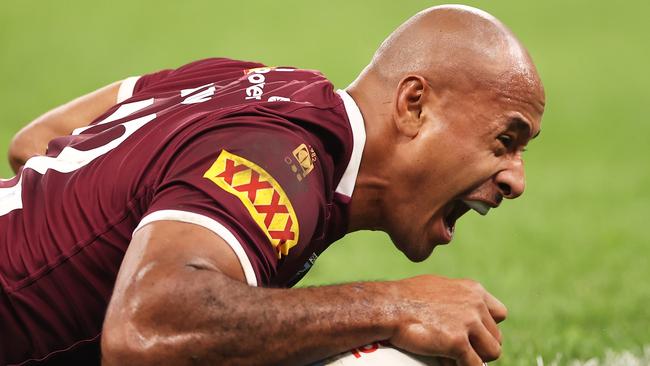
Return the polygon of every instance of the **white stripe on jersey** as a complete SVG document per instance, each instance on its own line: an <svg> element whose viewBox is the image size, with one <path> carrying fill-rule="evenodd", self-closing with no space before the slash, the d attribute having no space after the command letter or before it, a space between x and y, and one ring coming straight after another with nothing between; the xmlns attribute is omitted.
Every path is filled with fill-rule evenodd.
<svg viewBox="0 0 650 366"><path fill-rule="evenodd" d="M360 165L366 138L365 127L363 117L354 99L344 90L337 90L337 93L343 100L350 124L353 137L353 148L349 163L335 191L346 196L351 197L354 189Z"/></svg>
<svg viewBox="0 0 650 366"><path fill-rule="evenodd" d="M220 237L232 248L239 260L247 281L248 285L256 287L258 282L251 263L241 244L233 234L224 226L212 218L196 213L178 210L160 210L149 214L142 219L134 231L135 232L144 226L152 222L166 220L177 221L199 225L211 231Z"/></svg>
<svg viewBox="0 0 650 366"><path fill-rule="evenodd" d="M134 89L136 83L141 76L132 76L124 79L120 85L117 97L116 104L122 103L124 101L130 98L133 94Z"/></svg>

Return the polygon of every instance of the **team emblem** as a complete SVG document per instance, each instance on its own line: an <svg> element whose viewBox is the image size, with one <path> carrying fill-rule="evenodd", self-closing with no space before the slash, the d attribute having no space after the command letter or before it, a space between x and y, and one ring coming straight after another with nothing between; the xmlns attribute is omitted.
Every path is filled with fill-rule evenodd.
<svg viewBox="0 0 650 366"><path fill-rule="evenodd" d="M278 258L288 255L290 249L298 243L299 235L299 224L294 210L288 197L276 180L267 172L259 166L244 158L231 153L223 149L218 158L203 176L216 184L222 189L235 196L244 204L251 216L265 234L277 252Z"/></svg>
<svg viewBox="0 0 650 366"><path fill-rule="evenodd" d="M294 174L295 174L298 181L302 181L314 168L314 163L316 160L316 154L312 148L303 143L291 152L295 161L288 156L285 157L285 163L287 163Z"/></svg>

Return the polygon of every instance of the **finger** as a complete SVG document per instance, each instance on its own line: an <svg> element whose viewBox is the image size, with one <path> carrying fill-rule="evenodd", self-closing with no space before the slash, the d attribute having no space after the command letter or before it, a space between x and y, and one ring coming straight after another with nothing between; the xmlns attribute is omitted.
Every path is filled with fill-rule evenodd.
<svg viewBox="0 0 650 366"><path fill-rule="evenodd" d="M499 344L502 344L502 335L494 319L489 312L487 308L483 308L480 315L483 324L493 337L497 340Z"/></svg>
<svg viewBox="0 0 650 366"><path fill-rule="evenodd" d="M482 323L477 323L470 332L469 339L471 345L474 350L480 357L484 361L492 361L497 359L501 354L501 346L499 342L488 330Z"/></svg>
<svg viewBox="0 0 650 366"><path fill-rule="evenodd" d="M458 351L455 358L458 366L482 366L483 364L482 360L471 345L469 339L466 340L466 345L460 349Z"/></svg>
<svg viewBox="0 0 650 366"><path fill-rule="evenodd" d="M491 294L485 290L485 295L484 300L488 308L488 310L492 318L498 323L504 320L507 316L507 308L504 304Z"/></svg>

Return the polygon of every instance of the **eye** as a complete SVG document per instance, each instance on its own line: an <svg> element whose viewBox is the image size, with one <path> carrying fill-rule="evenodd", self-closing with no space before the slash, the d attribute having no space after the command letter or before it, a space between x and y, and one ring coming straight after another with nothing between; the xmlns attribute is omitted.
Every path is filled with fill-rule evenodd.
<svg viewBox="0 0 650 366"><path fill-rule="evenodd" d="M514 139L510 136L506 134L502 134L497 137L497 138L506 149L509 150L511 149L514 143Z"/></svg>

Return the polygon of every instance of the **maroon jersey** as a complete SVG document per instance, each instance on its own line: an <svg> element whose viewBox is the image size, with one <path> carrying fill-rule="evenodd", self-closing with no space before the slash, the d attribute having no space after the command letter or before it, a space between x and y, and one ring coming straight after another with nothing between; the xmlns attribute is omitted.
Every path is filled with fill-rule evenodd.
<svg viewBox="0 0 650 366"><path fill-rule="evenodd" d="M366 135L361 114L352 98L343 91L334 91L332 85L320 72L223 59L209 59L123 81L116 105L88 126L50 142L46 156L32 157L15 178L0 182L0 364L18 364L75 354L85 344L96 344L115 278L134 231L148 223L160 220L175 220L201 225L223 238L236 253L250 286L291 287L305 274L319 254L347 231L347 205L353 190Z"/></svg>

